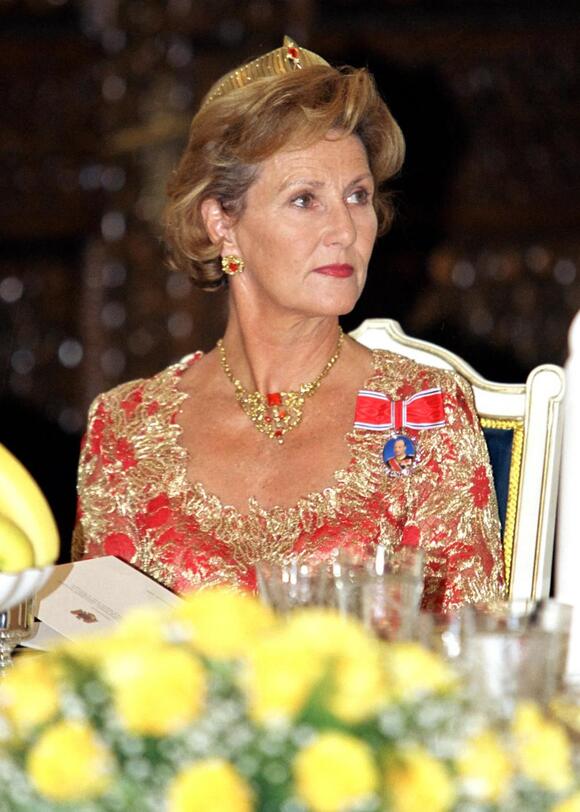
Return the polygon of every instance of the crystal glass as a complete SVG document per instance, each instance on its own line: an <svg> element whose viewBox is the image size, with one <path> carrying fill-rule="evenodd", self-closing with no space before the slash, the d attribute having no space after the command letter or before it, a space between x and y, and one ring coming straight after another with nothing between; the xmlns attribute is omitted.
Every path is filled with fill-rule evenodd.
<svg viewBox="0 0 580 812"><path fill-rule="evenodd" d="M342 549L336 551L328 563L323 584L324 593L323 600L326 605L337 610L340 614L353 616L362 619L362 591L365 583L373 566L374 558Z"/></svg>
<svg viewBox="0 0 580 812"><path fill-rule="evenodd" d="M507 601L476 607L474 615L474 632L470 639L467 652L469 659L469 680L474 700L487 706L489 711L501 719L509 718L517 701L521 699L532 699L546 706L559 689L564 677L572 609L554 601Z"/></svg>
<svg viewBox="0 0 580 812"><path fill-rule="evenodd" d="M459 674L469 674L469 659L467 653L470 641L474 631L474 613L471 606L465 605L455 610L441 613L420 612L415 623L415 639L427 648L435 652L453 666Z"/></svg>
<svg viewBox="0 0 580 812"><path fill-rule="evenodd" d="M404 547L392 552L378 546L373 563L367 567L367 576L362 589L362 620L366 627L381 639L390 640L411 639L418 615L423 589L423 576L424 558L422 550L412 547Z"/></svg>
<svg viewBox="0 0 580 812"><path fill-rule="evenodd" d="M388 553L384 547L380 547L368 554L346 548L336 548L327 559L296 557L284 563L260 562L256 565L258 591L263 600L277 612L285 613L304 606L323 606L337 610L340 614L352 616L366 623L368 627L376 630L379 624L383 630L381 635L386 636L384 628L388 604L391 628L399 627L402 621L395 621L393 612L412 611L416 615L422 594L423 552L411 548L400 550L393 554ZM404 627L407 634L407 619Z"/></svg>
<svg viewBox="0 0 580 812"><path fill-rule="evenodd" d="M412 639L419 607L423 583L403 572L385 572L382 574L369 576L362 587L362 620L367 629L381 639L390 641Z"/></svg>
<svg viewBox="0 0 580 812"><path fill-rule="evenodd" d="M4 610L0 610L0 678L12 664L12 654L17 645L30 636L33 629L36 602L35 598L29 598L23 602Z"/></svg>
<svg viewBox="0 0 580 812"><path fill-rule="evenodd" d="M391 555L383 546L378 546L374 553L366 555L343 549L335 551L323 583L325 605L334 607L342 614L352 616L362 621L368 628L384 637L393 637L395 627L400 628L402 618L396 619L404 609L413 613L417 611L422 592L422 579L423 559L421 551L406 548Z"/></svg>
<svg viewBox="0 0 580 812"><path fill-rule="evenodd" d="M297 557L285 563L265 562L259 562L256 567L258 590L263 601L278 613L285 614L293 610L300 608L323 605L327 572L327 565L317 560L303 560Z"/></svg>

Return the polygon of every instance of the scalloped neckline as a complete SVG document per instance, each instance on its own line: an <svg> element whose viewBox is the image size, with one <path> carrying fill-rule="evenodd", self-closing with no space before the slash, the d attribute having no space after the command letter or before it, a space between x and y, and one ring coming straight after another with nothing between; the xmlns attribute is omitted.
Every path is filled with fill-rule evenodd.
<svg viewBox="0 0 580 812"><path fill-rule="evenodd" d="M256 514L267 519L301 513L305 509L320 511L322 503L328 511L331 504L335 505L334 514L337 503L353 476L362 467L362 460L355 452L356 447L361 445L363 438L368 436L368 432L356 432L354 426L346 434L344 438L347 445L352 451L350 461L347 466L334 471L331 477L333 484L300 496L294 504L289 506L277 505L265 507L253 496L248 497L246 510L242 510L226 502L214 492L208 490L201 480L191 481L187 472L189 452L182 442L184 431L181 424L175 420L176 431L173 435L173 443L181 462L180 476L187 492L192 494L199 500L218 508L222 513L234 518L241 522ZM202 358L204 354L200 351L186 356L172 367L173 374L171 380L177 399L176 415L182 413L183 407L190 395L179 388L180 372ZM382 371L381 357L392 354L388 351L372 349L371 369L361 388L366 389L371 388L371 383Z"/></svg>

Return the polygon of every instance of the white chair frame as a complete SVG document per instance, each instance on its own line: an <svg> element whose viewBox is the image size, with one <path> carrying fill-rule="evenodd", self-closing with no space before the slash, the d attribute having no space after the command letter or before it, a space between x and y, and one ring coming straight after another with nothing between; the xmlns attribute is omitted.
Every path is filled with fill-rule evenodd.
<svg viewBox="0 0 580 812"><path fill-rule="evenodd" d="M513 599L541 599L550 595L563 420L564 372L562 368L551 364L540 365L530 372L525 384L506 384L486 380L460 357L447 349L406 335L397 321L389 319L367 319L349 335L369 348L389 350L429 366L456 371L469 382L473 390L477 413L483 427L513 430L513 438L507 509L503 538L508 596Z"/></svg>

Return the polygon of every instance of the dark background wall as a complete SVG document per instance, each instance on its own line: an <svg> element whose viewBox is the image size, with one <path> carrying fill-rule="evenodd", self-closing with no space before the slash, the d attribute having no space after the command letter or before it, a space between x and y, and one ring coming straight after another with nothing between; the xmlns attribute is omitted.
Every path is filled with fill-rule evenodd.
<svg viewBox="0 0 580 812"><path fill-rule="evenodd" d="M194 107L212 81L239 62L280 44L284 32L335 62L369 66L404 131L408 146L408 162L395 184L398 214L393 232L379 242L372 261L368 289L344 327L350 329L367 316L392 316L409 332L451 347L491 379L522 380L536 363L565 361L567 328L580 303L580 13L576 2L376 0L251 0L242 4L233 0L3 0L0 13L0 440L17 452L40 480L56 510L66 547L73 521L75 467L88 403L99 392L124 380L149 374L194 349L211 347L224 324L224 296L197 293L187 279L165 271L158 224L166 178L181 151Z"/></svg>

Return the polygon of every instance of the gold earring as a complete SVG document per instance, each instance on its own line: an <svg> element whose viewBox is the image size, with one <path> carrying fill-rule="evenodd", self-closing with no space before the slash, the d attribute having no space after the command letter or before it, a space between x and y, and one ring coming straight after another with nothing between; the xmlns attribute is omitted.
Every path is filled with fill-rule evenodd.
<svg viewBox="0 0 580 812"><path fill-rule="evenodd" d="M242 273L245 266L244 260L240 257L235 255L227 255L221 257L221 264L222 270L226 275L231 276Z"/></svg>

